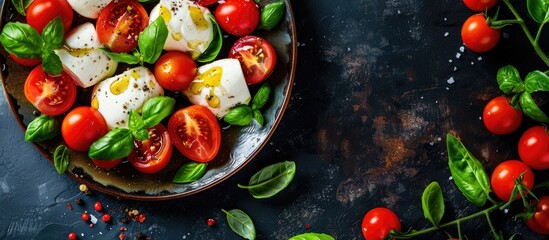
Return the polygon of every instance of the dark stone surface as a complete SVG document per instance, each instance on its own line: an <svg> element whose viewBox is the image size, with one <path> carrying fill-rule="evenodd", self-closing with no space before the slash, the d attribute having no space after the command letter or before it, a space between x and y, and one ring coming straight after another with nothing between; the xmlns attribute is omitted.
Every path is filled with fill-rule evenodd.
<svg viewBox="0 0 549 240"><path fill-rule="evenodd" d="M371 208L382 206L391 208L401 217L403 229L418 229L430 226L423 216L420 198L423 190L431 181L438 181L443 189L447 212L443 222L480 210L465 200L450 179L444 137L450 132L458 135L474 155L478 157L489 172L501 161L517 157L516 144L521 132L534 123L526 121L517 133L507 136L495 136L486 131L480 119L485 102L499 94L495 78L497 68L513 63L523 74L542 66L517 27L505 28L501 43L490 53L476 54L467 50L461 51L462 44L459 34L462 22L472 14L460 1L450 0L377 0L323 1L303 0L293 2L299 39L298 67L292 99L280 125L268 144L256 158L239 173L220 185L198 195L176 200L157 202L141 202L118 199L96 192L88 196L79 192L77 182L64 175L57 174L51 163L42 157L32 145L23 141L23 132L19 129L3 95L0 99L0 239L64 239L70 231L77 232L79 239L117 239L120 227L127 227L127 239L133 239L138 231L154 239L240 239L229 228L221 209L242 208L254 221L259 239L283 239L305 232L324 232L338 239L363 239L360 228L363 215ZM285 191L270 199L256 201L244 190L237 188L235 184L246 182L253 173L265 166L285 160L294 160L298 167L294 180ZM494 225L508 237L520 232L518 239L545 239L530 232L521 220L512 220L512 215L521 212L520 208L514 208L508 213L493 213ZM483 217L462 224L462 232L470 239L491 239L488 225ZM100 221L92 227L80 219L81 213L86 210L96 217L101 217L92 207L99 200L114 219L108 225ZM147 215L145 222L121 223L127 209L136 209ZM446 239L448 235L440 231L418 239ZM209 217L217 220L216 227L208 227L206 221ZM448 228L447 232L456 237L456 228ZM75 198L82 198L84 205L75 204ZM537 173L541 180L547 174Z"/></svg>

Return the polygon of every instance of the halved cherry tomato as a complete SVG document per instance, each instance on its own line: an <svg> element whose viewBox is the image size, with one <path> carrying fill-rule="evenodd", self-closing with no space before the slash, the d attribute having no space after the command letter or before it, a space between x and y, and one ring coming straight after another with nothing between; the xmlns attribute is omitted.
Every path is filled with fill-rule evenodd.
<svg viewBox="0 0 549 240"><path fill-rule="evenodd" d="M497 2L497 0L463 0L464 4L470 9L477 12L483 12L493 7Z"/></svg>
<svg viewBox="0 0 549 240"><path fill-rule="evenodd" d="M218 6L215 11L215 17L218 23L223 30L228 33L235 36L242 36L250 34L256 29L259 23L260 13L259 7L257 5L254 0L227 0Z"/></svg>
<svg viewBox="0 0 549 240"><path fill-rule="evenodd" d="M155 77L159 84L165 89L172 91L181 91L186 90L194 79L196 75L197 71L197 66L195 62L189 54L177 51L170 51L163 55L159 58L155 65L154 72Z"/></svg>
<svg viewBox="0 0 549 240"><path fill-rule="evenodd" d="M381 240L386 238L391 230L400 231L401 229L401 225L399 217L391 210L387 208L379 207L369 210L365 215L362 222L362 231L363 235L366 240Z"/></svg>
<svg viewBox="0 0 549 240"><path fill-rule="evenodd" d="M80 106L70 111L63 120L61 127L61 132L64 140L68 147L76 151L83 152L87 152L91 144L106 134L109 130L109 129L105 120L101 113L97 110L91 107L85 106Z"/></svg>
<svg viewBox="0 0 549 240"><path fill-rule="evenodd" d="M544 196L540 198L539 197L539 201L536 207L536 209L533 217L532 217L526 221L527 226L533 231L540 234L549 234L549 196Z"/></svg>
<svg viewBox="0 0 549 240"><path fill-rule="evenodd" d="M96 25L96 29L99 41L108 46L111 51L116 52L128 52L136 48L138 41L138 36L148 25L149 18L147 13L143 6L136 0L119 0L117 1L113 1L109 4L100 12Z"/></svg>
<svg viewBox="0 0 549 240"><path fill-rule="evenodd" d="M54 19L59 16L60 16L63 23L64 29L66 33L69 30L73 20L73 12L72 8L66 0L34 0L28 7L26 11L26 17L27 23L35 29L41 34L44 28Z"/></svg>
<svg viewBox="0 0 549 240"><path fill-rule="evenodd" d="M248 85L258 83L266 79L273 71L276 63L276 54L271 44L265 39L255 36L248 35L237 40L233 45L229 53L229 58L235 58L239 60L247 83Z"/></svg>
<svg viewBox="0 0 549 240"><path fill-rule="evenodd" d="M23 58L16 57L16 56L10 53L9 55L13 60L19 64L26 66L35 66L41 63L42 61L42 59L40 58L33 59Z"/></svg>
<svg viewBox="0 0 549 240"><path fill-rule="evenodd" d="M499 164L494 170L491 176L491 184L495 194L503 201L509 201L515 185L515 179L519 179L520 175L524 173L522 183L526 188L531 189L534 185L534 176L532 171L527 165L520 161L516 160L508 160ZM520 198L520 194L517 194L516 199Z"/></svg>
<svg viewBox="0 0 549 240"><path fill-rule="evenodd" d="M494 29L487 25L486 21L486 17L482 14L475 14L467 19L464 23L462 27L461 34L462 40L466 47L472 51L480 53L488 51L495 47L499 41L500 37L500 29Z"/></svg>
<svg viewBox="0 0 549 240"><path fill-rule="evenodd" d="M198 4L205 7L212 5L218 2L218 0L196 0L197 4Z"/></svg>
<svg viewBox="0 0 549 240"><path fill-rule="evenodd" d="M534 126L524 132L519 140L518 147L518 151L520 158L525 164L534 169L538 170L542 170L549 169L549 134L544 126Z"/></svg>
<svg viewBox="0 0 549 240"><path fill-rule="evenodd" d="M24 87L24 92L27 99L32 104L42 113L51 116L59 115L67 111L73 104L76 98L76 86L73 79L68 74L63 71L61 75L57 76L51 76L43 71L42 65L38 65L31 71L26 80Z"/></svg>
<svg viewBox="0 0 549 240"><path fill-rule="evenodd" d="M520 125L522 121L523 117L523 112L512 107L509 103L509 99L504 96L498 96L488 102L484 109L483 114L483 121L487 129L492 133L500 135L508 134L514 132Z"/></svg>
<svg viewBox="0 0 549 240"><path fill-rule="evenodd" d="M154 127L148 129L149 135L149 139L144 141L134 140L135 147L128 157L128 160L133 167L142 173L151 174L159 172L167 166L172 156L172 143L168 132L162 124L159 124Z"/></svg>
<svg viewBox="0 0 549 240"><path fill-rule="evenodd" d="M92 162L98 167L105 169L110 169L115 167L121 163L122 159L110 160L98 160L92 159Z"/></svg>
<svg viewBox="0 0 549 240"><path fill-rule="evenodd" d="M219 124L211 111L206 107L199 105L193 105L186 108L176 111L171 117L168 124L168 130L173 143L180 152L189 159L199 162L207 162L212 160L217 154L219 150L221 141L221 132Z"/></svg>

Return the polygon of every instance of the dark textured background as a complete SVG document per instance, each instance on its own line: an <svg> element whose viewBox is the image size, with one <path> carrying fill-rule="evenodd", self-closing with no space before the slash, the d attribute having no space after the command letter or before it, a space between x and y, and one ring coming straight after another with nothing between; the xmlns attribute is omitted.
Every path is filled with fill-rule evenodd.
<svg viewBox="0 0 549 240"><path fill-rule="evenodd" d="M428 221L423 218L420 199L423 188L433 181L438 181L443 189L447 212L444 221L480 210L463 198L451 180L447 164L445 137L448 132L455 133L490 172L499 162L517 157L516 144L521 132L534 123L526 121L517 133L502 137L489 134L480 120L485 102L499 94L495 80L496 70L503 65L514 64L523 73L536 69L544 69L517 27L504 28L501 42L492 52L479 55L460 48L462 44L459 34L462 22L473 13L457 0L301 0L292 2L298 31L298 67L291 102L276 132L262 152L239 173L220 185L198 195L176 200L157 202L139 202L118 199L95 192L87 197L78 191L78 183L66 176L57 174L51 163L42 157L32 145L23 141L23 132L19 129L3 95L0 102L0 239L63 239L71 231L76 232L80 239L118 239L120 226L128 227L127 238L133 240L135 232L140 231L155 239L240 239L229 228L221 209L242 208L254 221L259 239L284 239L303 232L324 232L338 239L363 239L360 228L363 215L371 208L382 206L391 208L401 217L403 229L429 227ZM285 160L294 160L298 167L294 180L285 191L270 199L256 201L246 191L237 188L235 184L246 182L253 173L265 166ZM493 213L494 224L508 237L517 232L520 239L544 239L528 231L522 221L511 219L521 209L511 209L510 213ZM99 217L93 208L94 201L100 201L114 219L110 224L100 222L91 228L79 218L84 209ZM485 219L479 218L462 224L463 232L469 239L491 239ZM126 209L137 209L148 216L145 222L120 223ZM419 239L446 239L447 235L441 231ZM206 225L207 218L217 218L217 227L210 228ZM76 197L84 199L85 205L79 206L74 203ZM445 229L449 233L456 236L456 229ZM548 174L537 173L538 181ZM67 203L71 203L74 209L67 209Z"/></svg>

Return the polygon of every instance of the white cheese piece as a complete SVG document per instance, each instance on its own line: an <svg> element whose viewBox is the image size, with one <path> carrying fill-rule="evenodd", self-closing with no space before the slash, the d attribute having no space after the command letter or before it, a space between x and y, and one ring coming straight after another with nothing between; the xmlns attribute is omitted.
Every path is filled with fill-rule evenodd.
<svg viewBox="0 0 549 240"><path fill-rule="evenodd" d="M229 58L215 61L209 64L204 65L198 68L197 75L189 87L184 93L189 99L192 104L199 104L208 107L217 118L223 118L232 107L242 104L247 104L251 101L251 96L242 71L240 64L238 60Z"/></svg>
<svg viewBox="0 0 549 240"><path fill-rule="evenodd" d="M92 95L91 106L99 111L104 117L110 129L118 127L127 127L129 115L130 110L140 111L143 104L150 98L163 95L164 91L158 83L150 70L141 66L126 71L120 74L107 79L97 84L93 90Z"/></svg>
<svg viewBox="0 0 549 240"><path fill-rule="evenodd" d="M69 5L79 14L87 18L93 19L97 19L101 10L113 0L68 0Z"/></svg>

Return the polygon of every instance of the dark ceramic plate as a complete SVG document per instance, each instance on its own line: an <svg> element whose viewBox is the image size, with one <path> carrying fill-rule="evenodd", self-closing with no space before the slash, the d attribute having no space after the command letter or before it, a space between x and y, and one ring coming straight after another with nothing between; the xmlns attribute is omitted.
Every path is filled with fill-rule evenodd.
<svg viewBox="0 0 549 240"><path fill-rule="evenodd" d="M222 144L219 154L209 163L207 173L199 180L189 184L174 184L171 180L181 165L187 160L174 149L174 155L168 166L162 172L150 175L142 174L135 170L126 162L110 170L98 169L84 153L71 152L72 158L67 173L72 178L96 190L112 195L123 198L143 200L164 200L188 196L206 190L230 177L242 168L253 159L266 143L275 130L289 101L296 67L296 49L297 45L296 32L293 15L289 0L286 0L286 9L284 18L277 28L268 32L259 30L255 34L266 38L273 46L277 53L277 64L273 74L266 80L272 87L272 95L264 110L265 126L261 128L253 124L247 127L226 127L222 133ZM2 74L1 78L5 94L17 121L23 129L35 118L35 108L28 102L24 96L23 88L26 77L32 68L24 67L13 62L2 48ZM8 21L25 21L15 10L10 1L3 1L1 27ZM59 136L52 140L35 146L48 160L52 161L52 154L56 146L62 143L63 139ZM219 57L227 56L228 49L237 38L228 37L224 39L224 48ZM89 98L80 97L76 104L88 105ZM262 0L259 5L264 6L274 0ZM81 95L86 96L86 90L79 89ZM257 90L257 86L251 86L252 94ZM75 26L83 20L78 19L72 24ZM175 108L183 107L182 103ZM51 171L55 171L52 165Z"/></svg>

